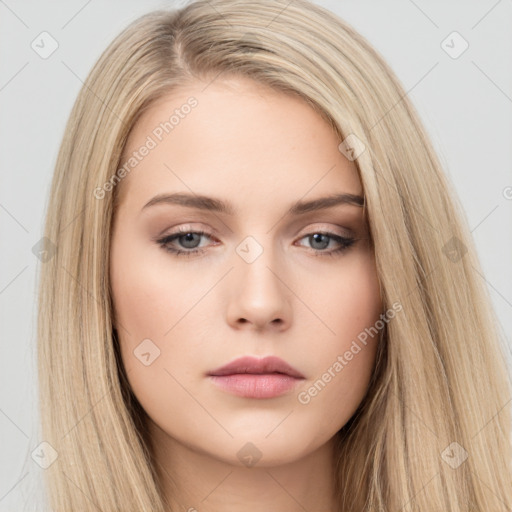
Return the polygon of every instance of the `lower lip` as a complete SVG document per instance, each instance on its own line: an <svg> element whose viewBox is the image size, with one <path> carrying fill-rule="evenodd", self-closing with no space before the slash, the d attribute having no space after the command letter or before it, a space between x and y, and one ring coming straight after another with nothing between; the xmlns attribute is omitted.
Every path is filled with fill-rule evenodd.
<svg viewBox="0 0 512 512"><path fill-rule="evenodd" d="M220 388L233 394L247 398L258 398L260 399L276 397L294 388L302 379L297 378L284 374L235 374L220 376L210 376L210 379Z"/></svg>

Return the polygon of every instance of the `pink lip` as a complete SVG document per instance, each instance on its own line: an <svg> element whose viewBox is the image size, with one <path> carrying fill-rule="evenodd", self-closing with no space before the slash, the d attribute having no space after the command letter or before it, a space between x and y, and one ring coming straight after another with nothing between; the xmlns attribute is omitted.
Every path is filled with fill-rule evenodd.
<svg viewBox="0 0 512 512"><path fill-rule="evenodd" d="M254 357L246 356L235 360L226 365L216 369L208 373L212 382L230 393L248 398L270 398L278 396L295 387L298 382L306 377L280 358L271 356L260 359Z"/></svg>

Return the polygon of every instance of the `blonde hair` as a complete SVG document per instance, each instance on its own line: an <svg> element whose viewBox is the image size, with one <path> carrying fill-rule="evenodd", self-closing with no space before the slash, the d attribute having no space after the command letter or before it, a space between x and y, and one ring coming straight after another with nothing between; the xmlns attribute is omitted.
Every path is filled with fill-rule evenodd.
<svg viewBox="0 0 512 512"><path fill-rule="evenodd" d="M378 347L377 363L368 392L355 415L337 434L335 480L340 511L497 511L512 507L510 383L504 356L505 349L462 209L455 199L419 117L391 69L363 37L332 13L304 0L198 0L176 11L155 11L135 21L112 42L91 71L72 110L57 161L47 214L45 235L56 247L56 253L41 270L38 329L38 360L42 434L59 455L45 473L50 502L55 512L117 511L164 512L166 506L145 428L145 413L132 394L120 359L113 325L109 273L109 246L118 188L114 186L100 199L94 193L118 170L127 138L140 115L158 99L199 79L207 83L225 76L245 76L308 102L333 128L341 141L350 135L366 147L355 160L364 190L367 213L385 309L398 300L404 309L389 323Z"/></svg>

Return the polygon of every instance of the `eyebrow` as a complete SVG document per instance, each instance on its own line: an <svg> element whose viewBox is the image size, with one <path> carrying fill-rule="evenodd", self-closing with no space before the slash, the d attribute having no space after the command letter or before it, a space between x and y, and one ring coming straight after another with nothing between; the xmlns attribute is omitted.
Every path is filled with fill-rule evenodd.
<svg viewBox="0 0 512 512"><path fill-rule="evenodd" d="M235 215L236 211L231 204L220 199L202 195L183 193L174 193L172 194L160 194L154 197L143 206L142 210L155 205L167 204L178 205L208 211L222 213L228 215ZM339 205L352 205L362 207L364 206L364 197L357 195L346 193L342 193L305 201L298 201L291 206L286 214L289 215L297 215L329 208Z"/></svg>

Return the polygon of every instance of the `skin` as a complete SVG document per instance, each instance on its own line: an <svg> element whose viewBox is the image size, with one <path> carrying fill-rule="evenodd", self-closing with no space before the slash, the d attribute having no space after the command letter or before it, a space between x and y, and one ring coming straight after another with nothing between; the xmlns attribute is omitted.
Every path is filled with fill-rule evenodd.
<svg viewBox="0 0 512 512"><path fill-rule="evenodd" d="M122 359L132 390L150 418L148 426L162 484L170 504L192 511L270 510L287 512L336 510L332 485L333 437L351 417L365 395L374 366L377 338L372 340L306 404L297 400L300 392L308 389L347 351L360 332L377 321L382 311L377 272L362 207L350 203L294 216L285 215L291 203L341 193L364 194L355 165L338 150L339 139L324 119L302 100L265 87L246 78L228 78L207 84L197 82L158 101L138 120L127 143L125 156L138 149L155 128L193 95L199 104L117 185L121 203L114 219L111 247L110 275L115 313L114 323L119 337ZM263 399L238 397L216 387L206 373L243 355L278 355L306 376L295 388L278 397ZM234 216L166 203L143 208L152 197L165 192L202 194L229 201L237 211ZM187 252L197 245L205 252L188 257L172 255L154 240L175 232L180 226L189 231L202 230L209 234L193 241L176 239L169 245ZM341 246L332 238L319 243L307 235L324 232L358 239L346 251L330 256L325 254ZM235 250L248 235L253 237L263 252L250 264ZM147 367L133 352L147 338L161 354ZM258 461L252 464L238 455L243 447Z"/></svg>

